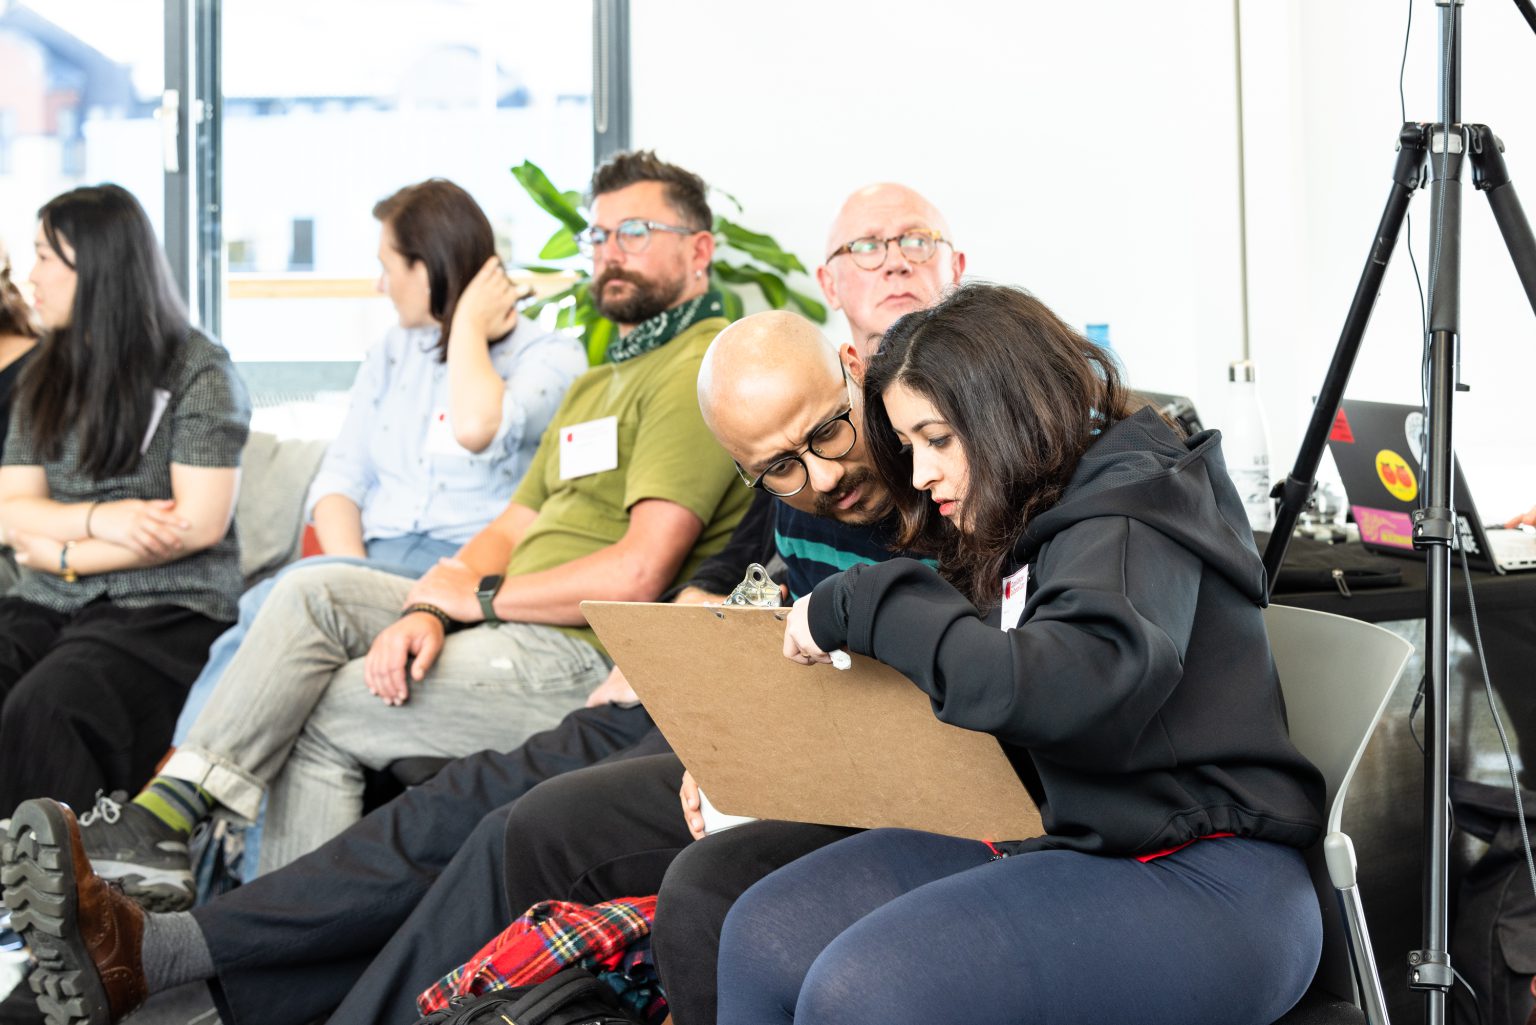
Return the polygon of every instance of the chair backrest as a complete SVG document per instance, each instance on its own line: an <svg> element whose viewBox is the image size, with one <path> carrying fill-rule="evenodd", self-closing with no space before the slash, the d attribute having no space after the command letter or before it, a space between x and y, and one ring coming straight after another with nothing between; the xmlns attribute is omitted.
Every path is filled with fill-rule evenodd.
<svg viewBox="0 0 1536 1025"><path fill-rule="evenodd" d="M1413 644L1380 627L1342 616L1274 604L1264 611L1265 622L1284 697L1292 742L1320 769L1326 783L1327 832L1338 832L1349 783L1396 683L1414 650ZM1353 980L1336 896L1318 848L1309 853L1309 863L1324 922L1324 949L1316 981L1330 992L1347 1000L1353 992Z"/></svg>

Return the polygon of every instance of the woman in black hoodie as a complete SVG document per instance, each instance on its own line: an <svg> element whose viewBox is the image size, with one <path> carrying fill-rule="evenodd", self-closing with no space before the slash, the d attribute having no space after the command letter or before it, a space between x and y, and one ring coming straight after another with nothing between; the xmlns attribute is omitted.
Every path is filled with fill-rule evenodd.
<svg viewBox="0 0 1536 1025"><path fill-rule="evenodd" d="M1186 440L1151 409L1134 409L1110 357L1021 290L975 284L893 325L864 382L868 443L901 511L904 548L938 552L941 575L910 559L857 568L826 580L790 614L784 653L809 665L841 647L899 668L927 693L940 720L997 736L1041 810L1046 836L993 845L907 830L872 830L818 851L766 878L742 897L727 920L720 955L720 1021L738 1025L778 1022L892 1025L959 1021L1262 1025L1282 1015L1306 990L1319 957L1322 924L1301 851L1320 836L1322 778L1288 741L1281 695L1262 620L1264 572L1213 431Z"/></svg>

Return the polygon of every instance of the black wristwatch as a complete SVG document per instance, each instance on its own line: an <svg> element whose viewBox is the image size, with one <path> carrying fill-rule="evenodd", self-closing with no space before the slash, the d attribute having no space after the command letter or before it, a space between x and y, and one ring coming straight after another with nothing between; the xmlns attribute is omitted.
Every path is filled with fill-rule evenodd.
<svg viewBox="0 0 1536 1025"><path fill-rule="evenodd" d="M504 579L502 574L493 574L481 578L476 593L486 623L495 625L504 621L494 611L493 600Z"/></svg>

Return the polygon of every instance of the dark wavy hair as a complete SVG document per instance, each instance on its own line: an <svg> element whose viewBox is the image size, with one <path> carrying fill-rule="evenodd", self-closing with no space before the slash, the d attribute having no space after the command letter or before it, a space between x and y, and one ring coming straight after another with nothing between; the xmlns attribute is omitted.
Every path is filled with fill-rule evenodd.
<svg viewBox="0 0 1536 1025"><path fill-rule="evenodd" d="M32 311L12 279L10 261L0 244L0 334L30 338L38 338L40 330Z"/></svg>
<svg viewBox="0 0 1536 1025"><path fill-rule="evenodd" d="M164 385L174 361L191 330L188 316L148 217L134 196L116 184L80 187L51 199L38 213L45 242L63 259L66 246L73 249L73 260L64 260L78 275L69 325L46 333L19 383L16 400L45 459L59 459L65 438L74 432L80 447L82 471L96 480L130 473L138 464L141 444L153 413L155 388Z"/></svg>
<svg viewBox="0 0 1536 1025"><path fill-rule="evenodd" d="M588 200L643 182L652 181L664 184L667 201L687 227L700 231L710 231L713 227L713 215L707 200L708 186L700 176L679 166L662 160L651 150L620 152L596 169L590 182Z"/></svg>
<svg viewBox="0 0 1536 1025"><path fill-rule="evenodd" d="M396 248L410 264L424 263L428 272L430 314L442 327L436 347L438 362L446 362L452 319L462 292L488 259L496 255L495 236L490 222L475 200L461 187L446 179L434 178L402 188L374 205L373 216L391 228Z"/></svg>
<svg viewBox="0 0 1536 1025"><path fill-rule="evenodd" d="M1129 414L1133 403L1108 352L1067 326L1036 298L1021 289L985 284L966 284L929 309L906 314L888 330L878 353L870 360L863 388L867 445L894 498L900 521L900 547L937 554L943 574L983 610L997 603L1002 572L1015 543L1031 520L1056 504L1096 433ZM941 516L928 495L913 488L911 456L901 448L881 398L897 382L928 399L951 428L966 457L970 481L962 504L969 532L963 534Z"/></svg>

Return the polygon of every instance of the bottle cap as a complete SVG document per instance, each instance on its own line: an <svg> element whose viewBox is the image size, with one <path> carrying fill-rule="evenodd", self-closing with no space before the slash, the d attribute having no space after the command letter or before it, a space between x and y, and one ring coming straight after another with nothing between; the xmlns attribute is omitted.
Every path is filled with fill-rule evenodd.
<svg viewBox="0 0 1536 1025"><path fill-rule="evenodd" d="M1240 382L1251 383L1255 382L1256 376L1255 367L1252 361L1248 360L1232 361L1229 367L1229 382Z"/></svg>

